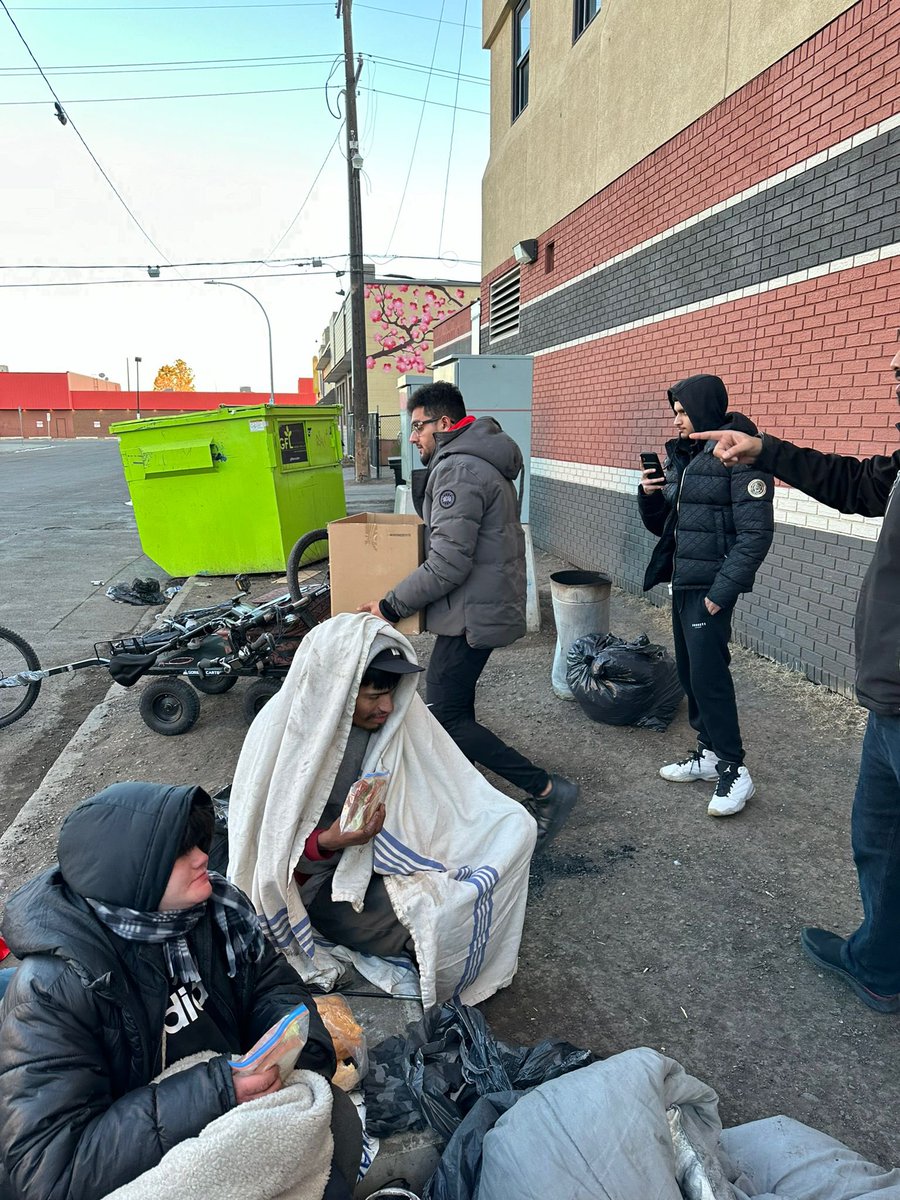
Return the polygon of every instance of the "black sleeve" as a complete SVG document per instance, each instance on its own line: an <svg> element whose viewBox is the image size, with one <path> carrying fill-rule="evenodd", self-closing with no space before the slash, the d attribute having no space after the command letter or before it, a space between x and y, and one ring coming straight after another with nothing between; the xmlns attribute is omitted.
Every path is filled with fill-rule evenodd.
<svg viewBox="0 0 900 1200"><path fill-rule="evenodd" d="M731 494L731 510L736 537L707 593L709 600L723 608L732 607L741 593L752 589L756 573L770 549L774 534L774 483L772 475L762 471L756 465L728 468Z"/></svg>
<svg viewBox="0 0 900 1200"><path fill-rule="evenodd" d="M638 502L639 514L646 529L651 533L658 537L662 535L670 509L670 505L662 490L657 491L647 495L639 483L638 488Z"/></svg>
<svg viewBox="0 0 900 1200"><path fill-rule="evenodd" d="M71 967L64 967L55 978L36 980L26 964L13 982L14 994L5 1007L0 1054L0 1120L3 1162L10 1181L8 1195L18 1200L98 1200L158 1164L165 1153L179 1142L198 1135L212 1121L234 1106L234 1093L227 1061L221 1056L160 1081L139 1087L114 1098L103 1031L110 1027L112 1006L84 986Z"/></svg>
<svg viewBox="0 0 900 1200"><path fill-rule="evenodd" d="M890 493L900 469L900 450L892 456L875 456L865 459L835 454L824 454L814 449L801 447L764 433L762 450L755 465L826 505L844 513L875 517L884 515Z"/></svg>
<svg viewBox="0 0 900 1200"><path fill-rule="evenodd" d="M331 1080L337 1067L332 1041L319 1015L310 991L282 954L267 943L263 956L253 967L253 977L247 1002L245 1050L249 1049L265 1032L299 1004L306 1004L310 1013L309 1033L307 1042L297 1065L316 1072Z"/></svg>

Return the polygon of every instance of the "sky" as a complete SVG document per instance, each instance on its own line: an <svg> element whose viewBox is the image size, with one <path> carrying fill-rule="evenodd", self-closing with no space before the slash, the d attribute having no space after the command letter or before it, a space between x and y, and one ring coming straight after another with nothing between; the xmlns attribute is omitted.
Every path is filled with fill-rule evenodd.
<svg viewBox="0 0 900 1200"><path fill-rule="evenodd" d="M312 359L347 278L348 220L343 108L343 39L333 0L246 0L30 0L6 0L0 12L0 359L12 371L75 371L127 383L126 361L134 387L134 356L141 356L141 388L150 387L158 366L182 357L194 371L197 390L268 390L268 343L264 317L252 300L232 287L204 287L204 278L232 279L258 296L272 323L276 391L295 391L297 377L312 374ZM478 0L352 0L354 51L363 55L359 101L365 257L384 273L478 281L480 277L480 183L488 152L488 56L481 48ZM64 126L55 118L54 97L13 26L14 21L72 121ZM180 266L253 260L247 266ZM160 279L150 279L146 267L159 265ZM323 267L297 266L322 257ZM117 198L90 153L122 197Z"/></svg>

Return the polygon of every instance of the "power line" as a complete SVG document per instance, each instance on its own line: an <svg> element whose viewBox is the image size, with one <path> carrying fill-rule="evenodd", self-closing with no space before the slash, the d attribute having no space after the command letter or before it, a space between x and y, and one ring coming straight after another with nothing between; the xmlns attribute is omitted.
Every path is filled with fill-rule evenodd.
<svg viewBox="0 0 900 1200"><path fill-rule="evenodd" d="M0 289L79 287L89 287L134 284L143 285L194 282L204 282L211 277L207 274L196 276L180 276L176 278L95 280L22 282L18 283L0 283ZM314 270L276 273L269 275L237 274L220 277L222 282L240 279L281 279L299 276L308 277L319 275L335 276L334 270L322 271Z"/></svg>
<svg viewBox="0 0 900 1200"><path fill-rule="evenodd" d="M438 46L445 5L445 0L441 0L441 7L439 21L432 50L431 64L426 82L425 95L423 99L407 172L396 215L387 243L389 250L398 226L410 181L417 148L425 114L425 106L428 102L428 94L437 53Z"/></svg>
<svg viewBox="0 0 900 1200"><path fill-rule="evenodd" d="M65 107L81 104L103 104L110 103L233 97L259 95L290 94L320 90L321 85L312 86L264 89L237 90L197 93L110 97L85 97L68 100ZM423 100L419 97L372 88L359 88L358 90L378 95L441 107L483 116L490 115L485 111L435 100ZM41 105L44 101L0 101L0 107L23 107ZM104 171L104 178L114 187ZM62 106L63 101L56 101Z"/></svg>
<svg viewBox="0 0 900 1200"><path fill-rule="evenodd" d="M438 253L440 253L443 240L443 233L446 210L456 122L456 105L458 101L459 89L459 76L457 76L456 88L454 95L454 108L452 114L450 136L446 169L437 247ZM458 63L458 71L461 71L465 35L461 34L460 39ZM464 1L463 22L467 16L468 0Z"/></svg>
<svg viewBox="0 0 900 1200"><path fill-rule="evenodd" d="M277 8L333 7L333 0L291 0L287 2L275 2L269 0L263 3L232 3L169 5L107 5L73 6L35 5L16 6L14 11L51 12L89 12L103 11L118 12L141 11L206 11ZM439 19L420 14L389 9L357 1L355 7L395 16L434 22ZM465 28L481 31L481 26L466 24ZM459 22L445 20L445 24L459 25Z"/></svg>
<svg viewBox="0 0 900 1200"><path fill-rule="evenodd" d="M66 64L44 67L46 76L74 76L155 73L169 73L177 71L216 71L258 69L278 69L317 64L331 61L334 56L329 54L260 56L248 58L149 61L128 63ZM401 70L428 75L429 68L380 55L363 53L363 58ZM489 86L489 78L435 67L430 69L434 75L485 87ZM0 66L0 80L15 78L31 78L37 71L33 68Z"/></svg>
<svg viewBox="0 0 900 1200"><path fill-rule="evenodd" d="M234 260L200 260L168 264L172 269L200 267L298 265L304 260L319 260L326 262L347 259L347 253L343 251L335 254L321 254L297 255L279 259L265 258ZM73 270L135 270L146 271L148 264L140 263L73 264L17 264L1 263L0 270ZM369 252L367 257L373 261L389 262L399 260L408 261L451 262L455 264L480 266L480 260L470 260L452 256L411 255L399 252L376 254Z"/></svg>
<svg viewBox="0 0 900 1200"><path fill-rule="evenodd" d="M62 125L69 124L93 162L135 225L155 251L168 263L169 260L144 227L100 163L71 118L65 111L61 101L8 8L5 0L0 0L0 3L22 43L41 75L56 103L56 115Z"/></svg>
<svg viewBox="0 0 900 1200"><path fill-rule="evenodd" d="M335 136L299 208L292 219L270 251L266 258L267 262L289 234L302 213L337 144L345 123L342 121Z"/></svg>

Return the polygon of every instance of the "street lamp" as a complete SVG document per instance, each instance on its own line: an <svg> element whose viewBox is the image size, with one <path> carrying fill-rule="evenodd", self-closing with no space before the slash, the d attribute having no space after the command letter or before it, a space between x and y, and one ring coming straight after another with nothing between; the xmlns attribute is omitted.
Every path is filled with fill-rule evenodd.
<svg viewBox="0 0 900 1200"><path fill-rule="evenodd" d="M139 369L142 358L139 356L135 356L136 378L136 419L141 420L140 397L140 390Z"/></svg>
<svg viewBox="0 0 900 1200"><path fill-rule="evenodd" d="M229 286L241 291L251 297L261 310L266 322L268 333L269 368L270 380L270 394L268 404L275 405L272 335L271 325L265 309L260 301L252 292L238 284L215 280L206 280L205 284L213 286Z"/></svg>

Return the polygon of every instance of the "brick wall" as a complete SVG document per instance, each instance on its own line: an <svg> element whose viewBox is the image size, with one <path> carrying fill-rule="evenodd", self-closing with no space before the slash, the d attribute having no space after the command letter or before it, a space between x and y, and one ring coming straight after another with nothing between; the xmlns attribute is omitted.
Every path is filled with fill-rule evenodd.
<svg viewBox="0 0 900 1200"><path fill-rule="evenodd" d="M886 370L900 318L900 7L888 0L863 0L541 236L536 263L522 267L519 331L492 344L483 323L481 352L534 355L532 523L536 540L580 565L604 570L624 587L638 591L652 543L637 519L638 451L661 448L672 427L665 391L678 378L701 371L720 374L728 386L731 404L772 433L828 451L867 456L896 448L896 404ZM777 537L752 594L738 604L734 629L744 643L842 691L852 684L852 613L879 523L841 516L781 486L776 495ZM513 266L508 261L483 280L482 320L488 320L491 281ZM552 271L545 251L553 242Z"/></svg>

